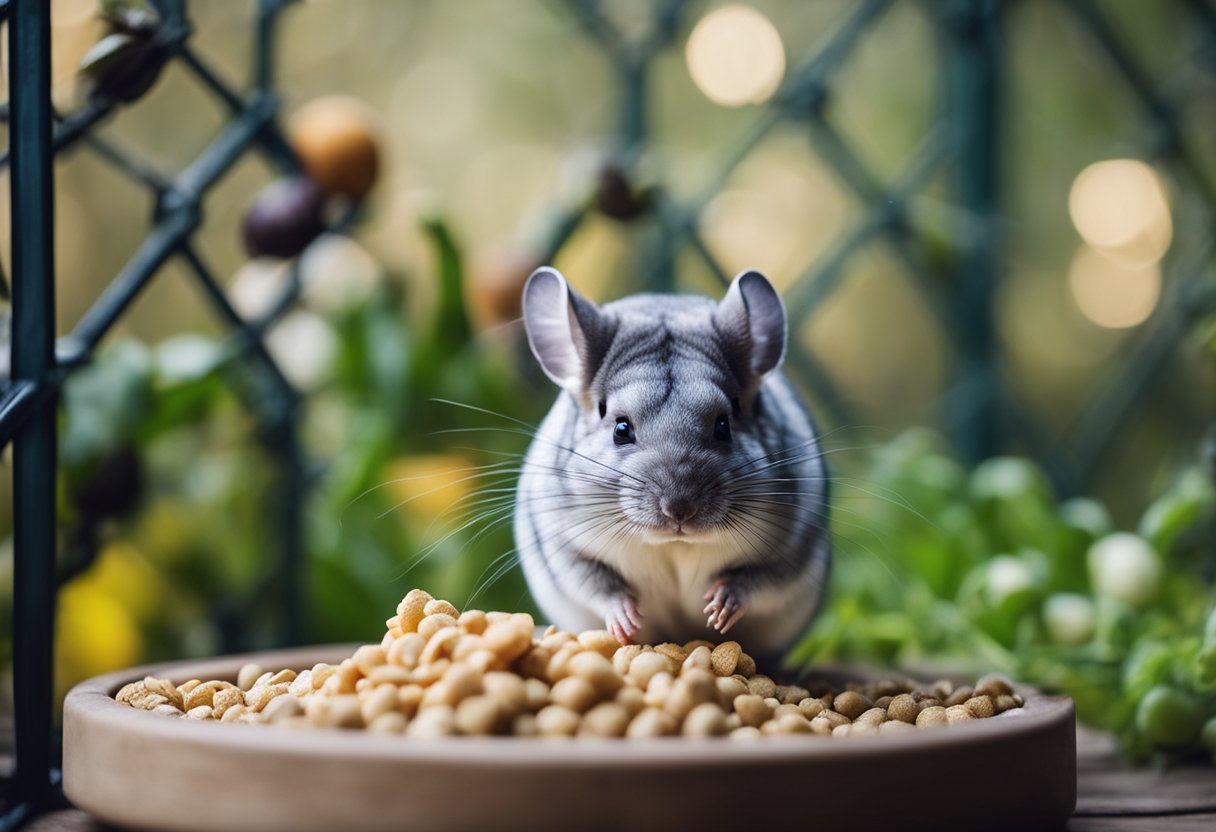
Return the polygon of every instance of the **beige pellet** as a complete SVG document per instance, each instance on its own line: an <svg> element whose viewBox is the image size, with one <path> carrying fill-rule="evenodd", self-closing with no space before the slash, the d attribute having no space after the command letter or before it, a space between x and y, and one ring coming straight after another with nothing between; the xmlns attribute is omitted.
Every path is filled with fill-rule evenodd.
<svg viewBox="0 0 1216 832"><path fill-rule="evenodd" d="M490 623L483 636L487 648L506 662L513 661L524 653L531 646L532 638L532 631L525 626L521 626L513 619Z"/></svg>
<svg viewBox="0 0 1216 832"><path fill-rule="evenodd" d="M417 633L428 641L441 630L450 627L459 631L456 617L443 613L437 613L425 616L417 625Z"/></svg>
<svg viewBox="0 0 1216 832"><path fill-rule="evenodd" d="M616 673L610 660L597 652L585 651L574 656L570 659L569 666L571 673L587 680L594 688L598 697L602 699L613 695L623 686L623 681Z"/></svg>
<svg viewBox="0 0 1216 832"><path fill-rule="evenodd" d="M635 715L630 722L626 731L626 737L630 738L653 737L670 735L676 733L680 727L678 722L671 716L656 708L646 708Z"/></svg>
<svg viewBox="0 0 1216 832"><path fill-rule="evenodd" d="M204 720L212 718L212 708L208 705L200 705L186 711L184 716L188 719L197 720ZM166 706L161 704L160 709ZM169 707L173 706L166 703ZM175 712L178 709L174 708Z"/></svg>
<svg viewBox="0 0 1216 832"><path fill-rule="evenodd" d="M317 663L311 670L311 681L313 690L317 690L321 688L329 677L333 675L337 669L335 666L325 663ZM248 689L242 687L243 691Z"/></svg>
<svg viewBox="0 0 1216 832"><path fill-rule="evenodd" d="M256 686L245 694L245 703L249 710L255 713L262 711L273 698L288 694L288 684L282 683L275 685L266 685Z"/></svg>
<svg viewBox="0 0 1216 832"><path fill-rule="evenodd" d="M748 688L750 693L761 696L765 698L774 697L776 692L776 685L770 677L763 675L755 675L750 678L748 682Z"/></svg>
<svg viewBox="0 0 1216 832"><path fill-rule="evenodd" d="M407 728L407 718L398 711L389 711L381 714L367 725L367 730L375 733L392 734L402 734Z"/></svg>
<svg viewBox="0 0 1216 832"><path fill-rule="evenodd" d="M623 686L617 693L614 700L624 708L631 719L637 715L645 707L645 696L643 692L632 686Z"/></svg>
<svg viewBox="0 0 1216 832"><path fill-rule="evenodd" d="M735 641L727 641L720 644L713 649L711 655L711 667L714 674L721 677L732 675L735 671L742 651L740 644Z"/></svg>
<svg viewBox="0 0 1216 832"><path fill-rule="evenodd" d="M441 659L448 658L454 658L455 648L460 641L472 638L455 627L445 627L440 630L428 640L419 658L419 664L432 664ZM471 647L463 658L468 659L479 647Z"/></svg>
<svg viewBox="0 0 1216 832"><path fill-rule="evenodd" d="M217 719L221 719L230 708L239 705L244 706L244 691L236 687L231 688L219 691L215 694L212 704L212 718Z"/></svg>
<svg viewBox="0 0 1216 832"><path fill-rule="evenodd" d="M756 673L757 667L754 658L745 652L740 654L736 667L736 672L748 677L752 676Z"/></svg>
<svg viewBox="0 0 1216 832"><path fill-rule="evenodd" d="M920 711L915 721L915 725L919 728L923 728L936 726L945 725L950 721L947 717L946 708L941 706L930 706Z"/></svg>
<svg viewBox="0 0 1216 832"><path fill-rule="evenodd" d="M715 684L719 704L725 709L730 709L735 699L739 696L748 694L747 685L732 676L715 678Z"/></svg>
<svg viewBox="0 0 1216 832"><path fill-rule="evenodd" d="M540 735L537 716L531 713L524 713L516 716L511 723L511 734L518 737L534 737Z"/></svg>
<svg viewBox="0 0 1216 832"><path fill-rule="evenodd" d="M699 647L704 647L708 650L712 650L715 645L710 641L702 639L696 639L685 643L683 647L686 652L690 653Z"/></svg>
<svg viewBox="0 0 1216 832"><path fill-rule="evenodd" d="M599 696L594 686L586 679L576 676L570 676L557 682L551 689L550 698L554 704L561 706L573 712L583 713L599 700Z"/></svg>
<svg viewBox="0 0 1216 832"><path fill-rule="evenodd" d="M946 708L945 713L947 721L952 724L965 721L971 720L975 718L970 709L963 705L954 705Z"/></svg>
<svg viewBox="0 0 1216 832"><path fill-rule="evenodd" d="M833 710L851 719L855 719L863 713L873 707L873 702L867 697L859 692L853 691L846 691L837 695L833 701Z"/></svg>
<svg viewBox="0 0 1216 832"><path fill-rule="evenodd" d="M505 727L508 716L493 697L484 695L476 695L465 699L457 706L454 717L456 729L464 735L487 735L497 733Z"/></svg>
<svg viewBox="0 0 1216 832"><path fill-rule="evenodd" d="M482 682L485 693L493 699L504 713L513 716L529 709L528 696L525 681L520 677L512 673L504 672L492 672L484 675Z"/></svg>
<svg viewBox="0 0 1216 832"><path fill-rule="evenodd" d="M430 595L422 590L414 589L409 592L397 608L400 629L407 634L416 632L419 624L426 615L424 611L427 603L432 600Z"/></svg>
<svg viewBox="0 0 1216 832"><path fill-rule="evenodd" d="M662 672L673 673L674 669L671 662L667 657L655 652L644 652L633 658L629 665L628 672L628 677L636 686L645 689L649 680L654 674Z"/></svg>
<svg viewBox="0 0 1216 832"><path fill-rule="evenodd" d="M814 718L822 713L825 709L823 702L817 698L813 698L809 696L799 701L798 708L801 714L809 720Z"/></svg>
<svg viewBox="0 0 1216 832"><path fill-rule="evenodd" d="M888 720L887 712L883 708L873 707L865 711L854 719L854 724L861 723L868 723L876 726Z"/></svg>
<svg viewBox="0 0 1216 832"><path fill-rule="evenodd" d="M1004 695L1011 695L1013 690L1008 680L998 675L988 675L980 679L975 686L973 696L989 696L994 698Z"/></svg>
<svg viewBox="0 0 1216 832"><path fill-rule="evenodd" d="M424 616L429 616L439 614L445 614L454 619L459 619L460 613L453 604L447 601L438 599L433 599L426 603L423 609Z"/></svg>
<svg viewBox="0 0 1216 832"><path fill-rule="evenodd" d="M887 720L878 725L879 734L901 733L908 731L915 731L917 727L913 724L898 720Z"/></svg>
<svg viewBox="0 0 1216 832"><path fill-rule="evenodd" d="M372 687L388 684L398 686L408 685L411 681L411 675L409 671L402 667L392 664L383 664L373 669L367 678ZM296 695L304 695L295 691L295 682L289 691Z"/></svg>
<svg viewBox="0 0 1216 832"><path fill-rule="evenodd" d="M773 711L773 719L779 719L782 715L790 714L802 716L801 710L798 705L789 703L780 703Z"/></svg>
<svg viewBox="0 0 1216 832"><path fill-rule="evenodd" d="M240 668L237 678L237 686L244 691L248 691L253 685L258 678L264 671L262 667L254 663L247 663Z"/></svg>
<svg viewBox="0 0 1216 832"><path fill-rule="evenodd" d="M572 736L577 732L581 718L580 714L562 705L553 704L543 708L536 714L538 731L541 736Z"/></svg>
<svg viewBox="0 0 1216 832"><path fill-rule="evenodd" d="M527 709L534 713L538 711L546 705L549 701L550 687L542 680L534 678L525 679L524 686L527 703Z"/></svg>
<svg viewBox="0 0 1216 832"><path fill-rule="evenodd" d="M398 697L398 687L388 683L377 686L363 701L361 707L361 715L364 723L369 725L380 715L390 712L399 712Z"/></svg>
<svg viewBox="0 0 1216 832"><path fill-rule="evenodd" d="M414 669L417 665L422 653L426 646L426 640L416 632L409 632L393 640L393 644L387 649L387 661L397 666L410 670ZM314 667L314 677L317 671Z"/></svg>
<svg viewBox="0 0 1216 832"><path fill-rule="evenodd" d="M267 680L266 684L275 685L275 684L286 683L290 685L296 678L297 674L294 670L288 669L284 669L275 673ZM376 647L372 647L373 650L380 649Z"/></svg>
<svg viewBox="0 0 1216 832"><path fill-rule="evenodd" d="M633 659L642 654L643 650L642 646L638 645L625 645L618 648L614 653L612 659L614 668L619 675L626 676L628 672Z"/></svg>
<svg viewBox="0 0 1216 832"><path fill-rule="evenodd" d="M290 682L288 690L291 695L299 697L303 697L313 690L312 681L312 670L306 669L301 672Z"/></svg>
<svg viewBox="0 0 1216 832"><path fill-rule="evenodd" d="M268 702L263 711L263 716L269 723L279 723L288 718L304 715L304 706L296 696L287 695L278 697Z"/></svg>
<svg viewBox="0 0 1216 832"><path fill-rule="evenodd" d="M712 651L707 647L701 645L688 652L685 659L679 666L682 670L693 669L710 670L712 667Z"/></svg>
<svg viewBox="0 0 1216 832"><path fill-rule="evenodd" d="M663 643L655 646L655 652L659 653L667 657L675 667L681 667L690 654L680 645L673 643Z"/></svg>
<svg viewBox="0 0 1216 832"><path fill-rule="evenodd" d="M962 704L972 697L974 692L971 686L964 685L955 689L950 695L945 698L944 705L948 707Z"/></svg>
<svg viewBox="0 0 1216 832"><path fill-rule="evenodd" d="M235 723L248 709L242 704L237 704L225 709L221 717L221 722Z"/></svg>
<svg viewBox="0 0 1216 832"><path fill-rule="evenodd" d="M410 684L397 688L397 707L407 718L411 718L417 713L426 691L420 685Z"/></svg>
<svg viewBox="0 0 1216 832"><path fill-rule="evenodd" d="M757 727L746 725L730 731L729 736L731 740L749 741L761 739L763 735Z"/></svg>
<svg viewBox="0 0 1216 832"><path fill-rule="evenodd" d="M887 715L889 719L910 724L914 724L920 711L920 707L910 694L904 693L893 697L887 706Z"/></svg>
<svg viewBox="0 0 1216 832"><path fill-rule="evenodd" d="M1003 694L996 697L995 705L998 712L1003 712L1017 707L1013 695Z"/></svg>
<svg viewBox="0 0 1216 832"><path fill-rule="evenodd" d="M620 646L615 637L608 630L589 630L578 634L578 641L585 649L596 652L607 659L612 660L616 651Z"/></svg>
<svg viewBox="0 0 1216 832"><path fill-rule="evenodd" d="M603 702L596 705L586 712L580 724L578 732L580 736L623 737L630 722L630 716L623 706L615 702Z"/></svg>
<svg viewBox="0 0 1216 832"><path fill-rule="evenodd" d="M422 738L431 738L448 736L456 733L455 710L447 705L438 705L420 711L418 715L409 723L406 729L406 736Z"/></svg>
<svg viewBox="0 0 1216 832"><path fill-rule="evenodd" d="M727 733L725 713L715 702L702 702L690 710L684 720L680 731L684 736L695 737L703 737L718 736Z"/></svg>
<svg viewBox="0 0 1216 832"><path fill-rule="evenodd" d="M811 722L799 713L795 712L792 713L788 712L776 716L775 719L778 733L794 734L803 733L812 733Z"/></svg>
<svg viewBox="0 0 1216 832"><path fill-rule="evenodd" d="M992 697L984 695L982 696L973 696L963 703L974 718L986 718L994 716L997 711Z"/></svg>
<svg viewBox="0 0 1216 832"><path fill-rule="evenodd" d="M479 610L468 610L457 616L457 624L464 632L474 635L479 635L483 634L488 625L488 621L484 612Z"/></svg>

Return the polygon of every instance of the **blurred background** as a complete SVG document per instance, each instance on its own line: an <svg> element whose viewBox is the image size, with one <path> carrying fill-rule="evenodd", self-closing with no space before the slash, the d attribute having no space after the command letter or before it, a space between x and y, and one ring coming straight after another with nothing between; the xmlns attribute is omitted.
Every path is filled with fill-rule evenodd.
<svg viewBox="0 0 1216 832"><path fill-rule="evenodd" d="M359 158L375 184L346 193L356 212L349 233L317 236L297 258L251 256L250 211L277 173L250 154L209 194L196 243L242 316L258 317L288 280L300 280L302 301L268 332L267 346L302 399L299 615L283 619L277 553L294 539L275 443L252 417L225 331L173 259L63 391L56 679L60 694L79 679L139 662L302 642L376 639L400 597L417 585L462 607L533 609L511 551L510 504L514 465L555 392L528 356L518 319L518 292L533 267L552 262L581 291L600 302L645 288L718 294L739 269L760 268L783 290L792 319L788 371L818 418L831 454L837 558L830 606L795 653L796 663L847 660L1005 672L1076 696L1083 718L1120 730L1133 753L1193 754L1216 707L1214 424L1216 381L1216 12L1207 0L685 2L679 0L305 1L282 13L276 61L283 127L303 161ZM55 192L58 321L65 332L85 313L147 235L153 206L147 189L83 145L59 157ZM102 123L93 134L165 176L187 167L231 115L180 61L168 63L147 92ZM108 30L95 0L53 0L54 104L62 114L82 107L96 83L78 70ZM194 0L192 49L237 90L254 70L249 32L257 3ZM1155 722L1160 690L1192 709L1194 728L1172 734ZM10 594L11 540L0 555L0 593ZM8 493L0 503L0 536L11 528Z"/></svg>

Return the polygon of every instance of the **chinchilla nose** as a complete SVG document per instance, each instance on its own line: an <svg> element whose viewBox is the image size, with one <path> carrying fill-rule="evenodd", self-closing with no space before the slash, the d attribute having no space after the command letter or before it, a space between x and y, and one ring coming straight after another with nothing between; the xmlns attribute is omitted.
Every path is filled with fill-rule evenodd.
<svg viewBox="0 0 1216 832"><path fill-rule="evenodd" d="M670 520L678 527L682 526L695 516L697 512L697 506L691 498L677 495L669 496L660 497L659 506L662 514Z"/></svg>

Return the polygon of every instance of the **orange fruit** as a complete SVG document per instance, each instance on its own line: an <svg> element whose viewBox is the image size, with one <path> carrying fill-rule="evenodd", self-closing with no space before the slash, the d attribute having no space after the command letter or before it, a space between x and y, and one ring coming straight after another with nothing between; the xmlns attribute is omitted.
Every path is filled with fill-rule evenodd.
<svg viewBox="0 0 1216 832"><path fill-rule="evenodd" d="M328 193L341 194L357 201L366 195L376 180L380 165L380 149L372 119L365 105L351 97L335 95L317 98L300 108L292 117L289 124L290 141L305 171Z"/></svg>

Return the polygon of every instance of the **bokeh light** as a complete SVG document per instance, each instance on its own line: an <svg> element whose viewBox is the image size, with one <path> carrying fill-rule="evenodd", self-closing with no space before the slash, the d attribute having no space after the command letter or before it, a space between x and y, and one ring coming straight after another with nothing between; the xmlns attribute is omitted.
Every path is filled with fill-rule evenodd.
<svg viewBox="0 0 1216 832"><path fill-rule="evenodd" d="M699 21L690 35L686 49L686 61L694 83L711 100L724 106L739 106L760 103L771 97L781 83L785 68L785 55L780 35L768 18L754 8L738 5L728 5L711 12Z"/></svg>
<svg viewBox="0 0 1216 832"><path fill-rule="evenodd" d="M1144 162L1132 159L1113 159L1090 164L1074 179L1069 196L1069 210L1072 221L1081 237L1092 247L1099 250L1110 259L1129 266L1139 266L1157 263L1168 249L1173 236L1173 226L1165 190L1156 172Z"/></svg>
<svg viewBox="0 0 1216 832"><path fill-rule="evenodd" d="M1141 323L1151 315L1159 299L1161 290L1161 276L1159 268L1155 263L1135 265L1111 260L1095 249L1085 246L1075 256L1069 274L1069 286L1073 299L1084 316L1097 325L1112 329L1132 327Z"/></svg>

